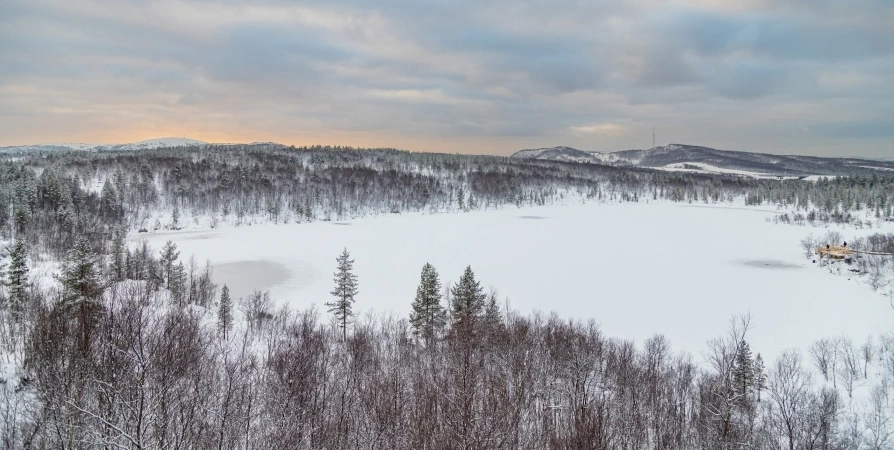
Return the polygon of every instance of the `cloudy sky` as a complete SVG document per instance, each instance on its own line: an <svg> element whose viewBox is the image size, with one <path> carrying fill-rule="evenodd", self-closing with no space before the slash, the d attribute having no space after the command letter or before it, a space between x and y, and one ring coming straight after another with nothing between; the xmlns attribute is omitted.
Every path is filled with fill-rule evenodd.
<svg viewBox="0 0 894 450"><path fill-rule="evenodd" d="M334 144L395 147L423 151L506 154L521 148L566 145L588 150L614 150L651 147L651 128L656 127L658 144L683 143L738 150L825 155L894 156L894 3L890 0L425 0L183 1L1 0L0 5L0 145L64 142L119 143L173 135L217 142L274 141L289 144Z"/></svg>

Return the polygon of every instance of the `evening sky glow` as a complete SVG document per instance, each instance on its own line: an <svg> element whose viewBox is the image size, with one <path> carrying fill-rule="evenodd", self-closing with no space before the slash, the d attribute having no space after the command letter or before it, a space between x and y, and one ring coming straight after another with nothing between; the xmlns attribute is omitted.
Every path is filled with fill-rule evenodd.
<svg viewBox="0 0 894 450"><path fill-rule="evenodd" d="M833 156L894 156L894 3L889 0L759 0L734 2L701 0L521 1L516 0L382 1L79 1L5 0L0 3L0 146L58 142L120 143L167 136L184 136L211 142L271 141L297 145L328 144L463 153L509 154L518 149L559 145L606 151L650 147L654 125L659 145L673 142L736 150Z"/></svg>

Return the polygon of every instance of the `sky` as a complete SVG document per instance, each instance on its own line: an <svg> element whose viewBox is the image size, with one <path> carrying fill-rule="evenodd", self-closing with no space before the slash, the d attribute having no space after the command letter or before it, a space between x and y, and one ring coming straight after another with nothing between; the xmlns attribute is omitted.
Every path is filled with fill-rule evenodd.
<svg viewBox="0 0 894 450"><path fill-rule="evenodd" d="M271 141L297 145L330 144L460 153L509 154L520 149L561 145L604 151L651 147L653 126L657 144L680 143L734 150L827 156L894 156L894 0L306 0L137 1L2 0L0 4L0 146L63 142L120 143L172 136L215 142Z"/></svg>

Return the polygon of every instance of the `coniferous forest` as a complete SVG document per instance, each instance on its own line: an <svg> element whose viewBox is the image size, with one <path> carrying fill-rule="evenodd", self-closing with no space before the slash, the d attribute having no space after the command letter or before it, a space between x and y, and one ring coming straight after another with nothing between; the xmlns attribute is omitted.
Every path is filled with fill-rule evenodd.
<svg viewBox="0 0 894 450"><path fill-rule="evenodd" d="M150 231L265 223L298 223L403 213L459 213L470 210L576 202L677 202L758 205L780 211L779 223L815 222L856 225L892 219L894 176L866 175L808 181L759 179L481 156L413 153L389 149L299 148L262 144L171 148L131 152L60 152L10 154L0 165L0 231L5 242L0 331L0 443L4 448L65 449L268 449L885 449L893 447L894 332L862 341L836 336L767 361L749 343L750 317L734 316L723 336L706 336L703 349L678 349L656 329L654 337L640 344L605 335L594 320L518 313L494 293L486 293L472 266L461 273L440 273L435 266L395 268L420 274L418 290L406 293L410 316L356 314L355 301L362 300L365 281L354 274L350 247L332 257L333 291L325 309L290 310L260 290L244 298L231 298L228 287L211 281L211 267L185 261L174 243L156 249L127 239ZM892 237L879 234L851 244L870 250L891 249ZM887 271L887 261L876 257L854 265L866 273ZM841 239L835 235L803 241L806 255L816 245Z"/></svg>

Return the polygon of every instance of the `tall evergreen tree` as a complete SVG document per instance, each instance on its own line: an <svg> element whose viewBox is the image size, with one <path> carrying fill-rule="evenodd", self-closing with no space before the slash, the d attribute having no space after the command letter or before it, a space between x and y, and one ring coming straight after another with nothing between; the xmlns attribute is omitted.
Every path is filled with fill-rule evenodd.
<svg viewBox="0 0 894 450"><path fill-rule="evenodd" d="M342 331L344 340L346 340L347 326L350 321L353 314L352 309L356 294L358 293L357 278L352 272L354 260L351 260L346 247L342 254L337 258L338 270L334 275L335 287L331 294L336 297L336 301L325 303L329 308L329 312L333 313Z"/></svg>
<svg viewBox="0 0 894 450"><path fill-rule="evenodd" d="M111 180L106 180L101 191L101 210L103 217L113 220L115 220L119 217L120 205L117 191Z"/></svg>
<svg viewBox="0 0 894 450"><path fill-rule="evenodd" d="M172 265L168 281L168 288L171 293L172 299L179 307L183 307L183 300L187 295L188 291L186 270L182 262L178 263L179 264Z"/></svg>
<svg viewBox="0 0 894 450"><path fill-rule="evenodd" d="M16 319L20 319L23 312L26 306L29 269L27 263L28 250L27 246L23 240L18 240L13 245L9 254L10 258L9 268L7 274L6 286L9 288L9 294L10 306Z"/></svg>
<svg viewBox="0 0 894 450"><path fill-rule="evenodd" d="M161 251L160 259L159 261L162 267L162 269L168 289L171 289L171 280L174 267L174 262L178 260L179 254L176 245L171 241L167 241Z"/></svg>
<svg viewBox="0 0 894 450"><path fill-rule="evenodd" d="M476 320L480 318L484 308L484 301L486 296L483 292L479 282L475 280L475 276L470 266L467 266L459 282L451 288L451 294L453 298L452 309L452 317L454 328L471 327Z"/></svg>
<svg viewBox="0 0 894 450"><path fill-rule="evenodd" d="M755 357L753 369L753 388L757 400L759 403L761 393L766 387L766 377L764 363L759 352Z"/></svg>
<svg viewBox="0 0 894 450"><path fill-rule="evenodd" d="M63 305L68 311L72 312L80 323L82 351L86 351L90 344L93 329L102 307L100 300L104 288L96 255L87 240L82 238L76 241L72 249L70 249L63 264L59 278L63 288Z"/></svg>
<svg viewBox="0 0 894 450"><path fill-rule="evenodd" d="M64 290L64 300L72 304L87 302L98 302L99 298L102 293L103 288L96 256L87 240L82 238L78 240L68 253L62 267L60 280Z"/></svg>
<svg viewBox="0 0 894 450"><path fill-rule="evenodd" d="M230 297L229 289L226 284L224 284L221 293L220 302L218 310L218 323L219 329L224 339L227 339L228 334L232 326L233 320L232 312L233 308L232 301Z"/></svg>
<svg viewBox="0 0 894 450"><path fill-rule="evenodd" d="M496 332L503 326L503 318L497 300L497 296L496 292L492 292L487 298L483 312L482 323L489 334Z"/></svg>
<svg viewBox="0 0 894 450"><path fill-rule="evenodd" d="M127 251L124 244L123 233L119 232L114 237L110 251L110 263L108 276L110 281L121 281L127 278Z"/></svg>
<svg viewBox="0 0 894 450"><path fill-rule="evenodd" d="M431 264L427 263L422 268L421 280L417 290L416 296L412 304L412 311L410 315L410 322L416 335L422 337L428 347L446 323L446 314L441 302L441 284L436 270Z"/></svg>
<svg viewBox="0 0 894 450"><path fill-rule="evenodd" d="M746 396L754 383L754 376L753 361L748 343L743 339L738 343L735 359L735 365L733 371L733 375L736 388L739 394Z"/></svg>

